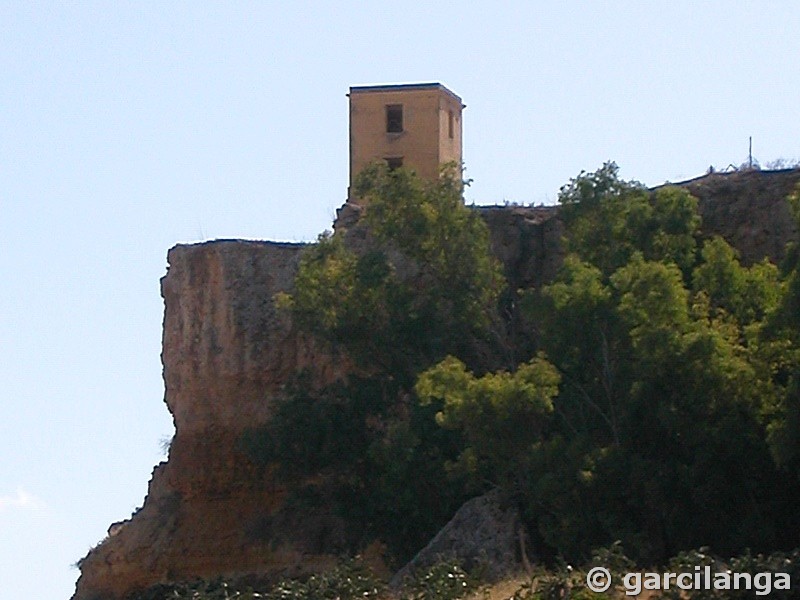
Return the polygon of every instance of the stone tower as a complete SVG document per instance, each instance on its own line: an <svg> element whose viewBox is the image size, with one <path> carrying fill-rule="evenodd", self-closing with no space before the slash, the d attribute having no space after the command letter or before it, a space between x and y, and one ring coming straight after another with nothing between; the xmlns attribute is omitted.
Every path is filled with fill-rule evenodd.
<svg viewBox="0 0 800 600"><path fill-rule="evenodd" d="M390 168L408 167L424 178L433 180L438 177L439 165L453 161L460 164L462 160L462 111L465 107L460 97L439 83L356 86L350 88L349 98L350 110L350 188L355 177L366 165L375 160L385 160Z"/></svg>

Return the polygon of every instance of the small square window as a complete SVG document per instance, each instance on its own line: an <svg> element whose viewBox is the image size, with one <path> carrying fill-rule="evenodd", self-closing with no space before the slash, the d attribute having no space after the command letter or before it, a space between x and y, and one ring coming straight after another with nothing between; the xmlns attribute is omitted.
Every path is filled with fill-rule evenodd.
<svg viewBox="0 0 800 600"><path fill-rule="evenodd" d="M403 132L403 109L402 105L386 105L386 131L389 133L398 133Z"/></svg>
<svg viewBox="0 0 800 600"><path fill-rule="evenodd" d="M389 157L385 159L389 170L393 170L403 167L403 157Z"/></svg>

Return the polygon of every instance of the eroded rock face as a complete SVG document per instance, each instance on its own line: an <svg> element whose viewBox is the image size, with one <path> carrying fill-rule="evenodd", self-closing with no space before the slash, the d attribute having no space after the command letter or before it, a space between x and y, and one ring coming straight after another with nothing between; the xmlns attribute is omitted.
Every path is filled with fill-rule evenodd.
<svg viewBox="0 0 800 600"><path fill-rule="evenodd" d="M178 245L169 251L169 273L161 280L165 307L162 356L167 406L174 418L176 432L167 461L155 467L143 508L127 521L113 526L108 536L80 562L81 574L73 600L118 600L130 592L155 584L203 578L272 578L317 570L333 563L326 551L335 550L341 525L333 514L294 515L284 510L285 490L262 468L250 461L240 442L244 431L268 421L273 399L298 372L306 369L315 385L324 386L346 375L351 367L344 357L335 356L296 331L286 315L277 310L272 299L277 292L291 290L303 245L225 240L193 245ZM764 257L781 258L785 243L799 237L784 199L800 180L800 170L786 172L713 175L682 183L699 198L705 235L722 234L750 262ZM512 288L536 287L552 279L563 259L563 226L554 208L484 207L477 208L490 227L492 250L501 261ZM514 517L511 513L498 517L503 529L502 555L508 558L513 549ZM350 224L355 224L359 215L347 213Z"/></svg>
<svg viewBox="0 0 800 600"><path fill-rule="evenodd" d="M538 287L553 279L563 260L564 254L562 239L564 232L563 222L558 218L557 207L486 206L476 208L489 227L491 250L504 266L505 274L511 289Z"/></svg>
<svg viewBox="0 0 800 600"><path fill-rule="evenodd" d="M155 467L144 506L129 521L119 524L82 562L75 600L120 598L131 591L158 583L224 575L230 577L294 573L314 563L325 563L327 557L308 555L314 532L305 531L279 545L261 535L264 525L280 508L285 495L279 484L249 459L241 444L242 432L269 419L271 398L281 393L281 386L306 367L321 386L340 377L344 364L294 331L287 317L274 308L273 295L290 289L303 245L237 241L219 241L204 244L175 246L168 254L169 269L161 284L165 305L162 356L167 406L173 416L176 430L167 461Z"/></svg>
<svg viewBox="0 0 800 600"><path fill-rule="evenodd" d="M714 173L679 184L699 199L699 209L702 219L702 232L707 235L720 235L739 251L743 263L749 265L766 257L773 261L779 261L784 255L786 243L800 239L796 223L792 217L786 199L800 182L800 169L773 171L749 171L730 173Z"/></svg>

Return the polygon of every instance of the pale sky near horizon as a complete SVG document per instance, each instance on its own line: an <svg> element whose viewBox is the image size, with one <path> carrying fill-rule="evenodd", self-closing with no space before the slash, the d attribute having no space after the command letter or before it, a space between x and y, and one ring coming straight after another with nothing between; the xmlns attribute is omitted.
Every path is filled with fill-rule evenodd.
<svg viewBox="0 0 800 600"><path fill-rule="evenodd" d="M306 241L328 227L346 192L348 174L347 91L354 84L440 81L464 99L464 159L472 184L466 198L477 203L555 203L559 187L583 170L593 171L609 158L620 164L622 176L652 185L681 180L746 160L750 135L757 160L800 159L800 14L796 2L695 1L426 3L371 2L37 2L0 0L0 338L4 347L0 369L0 572L4 596L67 600L79 573L71 566L104 536L110 523L126 518L142 503L153 466L162 459L161 442L172 434L172 421L164 405L160 358L162 302L158 291L168 248L176 243L226 237Z"/></svg>

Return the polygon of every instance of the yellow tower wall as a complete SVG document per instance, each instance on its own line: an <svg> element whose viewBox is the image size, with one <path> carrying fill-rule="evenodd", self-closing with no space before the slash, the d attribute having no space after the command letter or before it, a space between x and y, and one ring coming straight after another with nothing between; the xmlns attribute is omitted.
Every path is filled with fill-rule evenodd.
<svg viewBox="0 0 800 600"><path fill-rule="evenodd" d="M462 110L464 106L458 96L439 83L378 86L350 87L350 185L367 164L376 160L401 159L403 166L412 169L423 178L433 180L438 178L440 164L453 161L460 164L462 159ZM403 130L399 132L387 132L387 108L391 105L402 105ZM452 138L450 123L452 117Z"/></svg>

